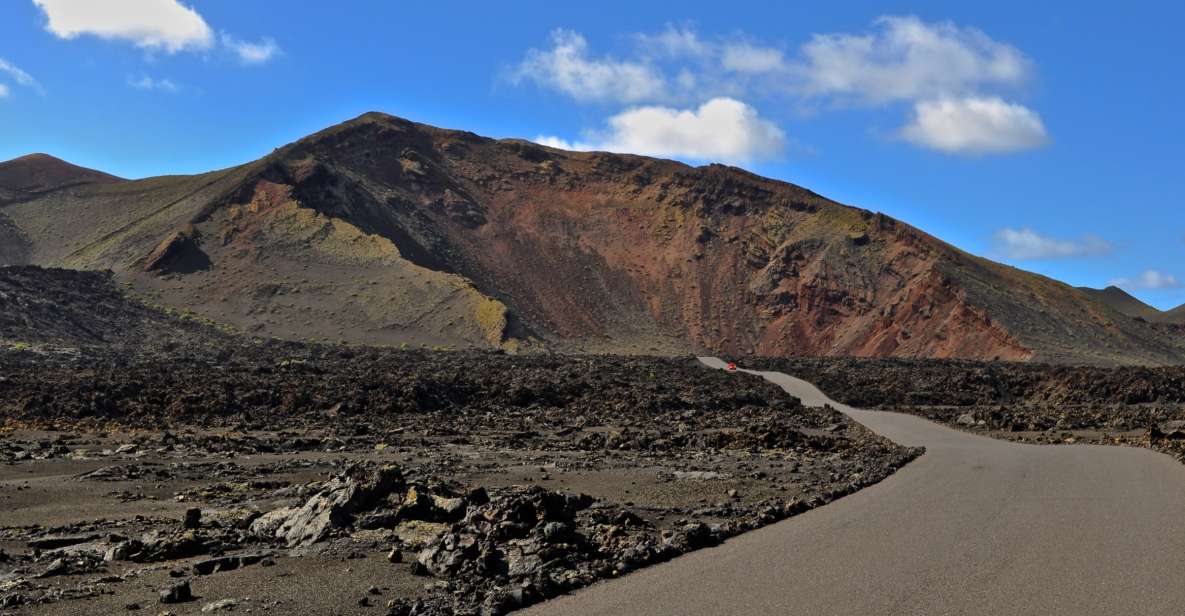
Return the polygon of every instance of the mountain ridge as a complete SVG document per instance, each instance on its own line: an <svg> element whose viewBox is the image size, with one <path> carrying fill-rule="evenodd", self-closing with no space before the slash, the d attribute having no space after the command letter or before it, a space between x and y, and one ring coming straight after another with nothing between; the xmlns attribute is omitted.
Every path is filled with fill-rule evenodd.
<svg viewBox="0 0 1185 616"><path fill-rule="evenodd" d="M150 301L181 307L258 334L376 343L586 351L678 353L704 350L728 354L947 357L1099 363L1177 363L1185 356L1182 333L1169 324L1139 322L1102 299L1054 280L976 257L886 215L836 203L802 187L721 165L694 166L634 155L564 151L514 139L492 139L372 112L288 144L254 162L206 174L68 186L28 201L0 206L0 214L28 239L27 263L112 271ZM97 224L73 224L69 215L84 206Z"/></svg>

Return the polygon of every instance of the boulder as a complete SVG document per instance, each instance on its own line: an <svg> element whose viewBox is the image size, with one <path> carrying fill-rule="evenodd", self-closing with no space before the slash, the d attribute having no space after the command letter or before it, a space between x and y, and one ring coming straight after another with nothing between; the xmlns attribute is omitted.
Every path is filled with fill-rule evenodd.
<svg viewBox="0 0 1185 616"><path fill-rule="evenodd" d="M173 604L187 602L194 600L189 581L184 581L175 584L166 589L160 591L159 596L160 603L165 604Z"/></svg>
<svg viewBox="0 0 1185 616"><path fill-rule="evenodd" d="M355 465L325 484L319 492L308 499L303 506L295 509L286 509L264 515L252 524L252 530L258 534L271 528L274 523L279 522L272 535L276 538L283 540L291 547L303 546L319 542L326 538L332 529L351 526L355 514L377 504L390 494L405 487L403 475L397 466L384 466L371 473Z"/></svg>

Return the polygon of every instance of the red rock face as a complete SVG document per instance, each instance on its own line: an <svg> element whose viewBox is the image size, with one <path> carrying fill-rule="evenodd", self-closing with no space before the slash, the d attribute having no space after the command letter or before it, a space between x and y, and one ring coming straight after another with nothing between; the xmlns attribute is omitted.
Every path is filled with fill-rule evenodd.
<svg viewBox="0 0 1185 616"><path fill-rule="evenodd" d="M685 347L729 354L915 356L1028 359L1033 353L968 299L938 267L949 248L907 226L880 215L836 204L801 188L721 166L699 168L634 156L564 152L521 142L499 142L373 116L332 129L282 150L298 194L320 196L302 202L323 212L347 212L352 222L368 220L373 228L398 229L387 233L404 252L466 276L482 291L503 300L531 332L559 346L588 344L640 349L639 341L680 340ZM323 173L307 172L313 160ZM324 184L336 183L331 197Z"/></svg>

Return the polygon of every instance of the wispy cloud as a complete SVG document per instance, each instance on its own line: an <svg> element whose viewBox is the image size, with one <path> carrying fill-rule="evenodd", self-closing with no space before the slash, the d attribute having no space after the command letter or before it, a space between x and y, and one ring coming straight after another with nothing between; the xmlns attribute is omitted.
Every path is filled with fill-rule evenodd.
<svg viewBox="0 0 1185 616"><path fill-rule="evenodd" d="M134 88L142 90L153 90L174 93L180 91L180 86L168 78L156 79L146 75L139 78L128 77L127 84Z"/></svg>
<svg viewBox="0 0 1185 616"><path fill-rule="evenodd" d="M28 73L3 58L0 58L0 75L5 75L18 85L32 89L39 93L44 94L44 89L39 82ZM11 95L11 88L6 84L0 83L0 97L6 97Z"/></svg>
<svg viewBox="0 0 1185 616"><path fill-rule="evenodd" d="M1029 228L1005 228L996 232L993 237L993 252L995 256L1016 261L1061 259L1105 255L1113 252L1114 248L1110 242L1096 236L1087 236L1077 240L1063 240L1041 235Z"/></svg>
<svg viewBox="0 0 1185 616"><path fill-rule="evenodd" d="M266 63L281 54L281 49L274 39L267 37L262 38L259 42L242 41L224 33L221 37L222 44L234 52L242 63L254 65Z"/></svg>
<svg viewBox="0 0 1185 616"><path fill-rule="evenodd" d="M1130 278L1121 278L1110 281L1110 284L1129 290L1136 291L1140 290L1171 289L1182 288L1182 283L1175 275L1164 273L1157 270L1151 269L1145 271L1138 275Z"/></svg>

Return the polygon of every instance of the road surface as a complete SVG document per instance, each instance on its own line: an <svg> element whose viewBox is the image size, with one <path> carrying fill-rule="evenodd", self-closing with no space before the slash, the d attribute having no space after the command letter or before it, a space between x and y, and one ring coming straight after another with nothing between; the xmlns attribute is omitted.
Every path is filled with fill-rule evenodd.
<svg viewBox="0 0 1185 616"><path fill-rule="evenodd" d="M1185 615L1185 468L1167 456L1142 449L1083 445L1024 445L975 436L905 414L859 410L834 403L808 383L779 373L758 373L811 405L828 403L882 435L902 444L926 447L927 453L884 481L818 509L657 566L536 606L525 614L554 616L889 615ZM710 367L724 367L718 359L702 358Z"/></svg>

